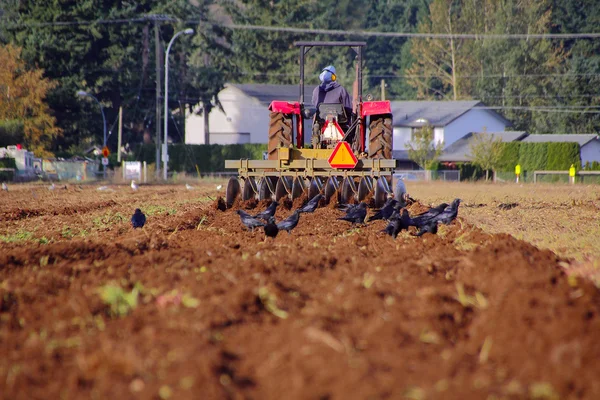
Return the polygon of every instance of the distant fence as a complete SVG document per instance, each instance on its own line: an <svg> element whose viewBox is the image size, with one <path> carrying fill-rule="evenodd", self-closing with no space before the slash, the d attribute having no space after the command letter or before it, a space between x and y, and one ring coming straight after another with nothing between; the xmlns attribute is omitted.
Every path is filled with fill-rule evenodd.
<svg viewBox="0 0 600 400"><path fill-rule="evenodd" d="M451 181L460 181L460 170L397 170L393 173L395 178L401 178L406 181L428 181L432 180Z"/></svg>
<svg viewBox="0 0 600 400"><path fill-rule="evenodd" d="M540 182L551 183L556 183L560 182L565 183L569 183L569 171L534 171L533 176L533 182L536 183ZM575 176L571 183L600 183L600 171L576 171Z"/></svg>

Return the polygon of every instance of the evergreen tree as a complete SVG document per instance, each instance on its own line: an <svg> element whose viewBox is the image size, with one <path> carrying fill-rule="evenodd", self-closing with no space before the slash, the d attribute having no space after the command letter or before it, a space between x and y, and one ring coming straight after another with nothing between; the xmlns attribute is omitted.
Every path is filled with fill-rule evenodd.
<svg viewBox="0 0 600 400"><path fill-rule="evenodd" d="M102 143L103 129L101 115L95 103L83 101L75 95L78 90L84 90L95 95L104 106L109 130L115 126L119 105L124 107L124 142L141 142L144 135L150 141L156 125L156 72L160 73L160 82L164 85L164 48L174 33L189 26L179 21L198 20L202 26L208 17L209 1L165 0L158 1L144 0L133 2L90 0L73 1L59 0L46 4L31 0L25 0L13 3L10 10L11 24L4 34L13 42L23 47L23 56L29 65L38 65L44 69L49 77L57 81L58 85L49 93L48 100L65 135L54 146L64 150L90 142L86 138L96 138L95 143ZM183 104L197 103L200 97L198 90L191 85L187 61L202 40L193 41L185 35L174 42L170 60L169 109L181 109ZM159 28L160 63L156 69L154 22ZM92 23L70 24L74 21L97 21Z"/></svg>

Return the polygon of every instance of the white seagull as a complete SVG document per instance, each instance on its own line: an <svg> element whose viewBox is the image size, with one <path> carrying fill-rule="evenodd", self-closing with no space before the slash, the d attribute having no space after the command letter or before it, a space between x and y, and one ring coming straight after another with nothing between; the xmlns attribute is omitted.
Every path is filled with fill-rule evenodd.
<svg viewBox="0 0 600 400"><path fill-rule="evenodd" d="M216 188L217 190L221 190L222 186L223 185L218 185Z"/></svg>
<svg viewBox="0 0 600 400"><path fill-rule="evenodd" d="M186 182L186 186L185 184L187 190L191 190L195 189L194 186L190 185L187 183Z"/></svg>
<svg viewBox="0 0 600 400"><path fill-rule="evenodd" d="M2 190L4 191L8 191L8 185L7 187L6 183L3 182L2 185Z"/></svg>
<svg viewBox="0 0 600 400"><path fill-rule="evenodd" d="M132 190L136 191L138 190L138 186L135 181L136 180L132 180L131 182L131 186Z"/></svg>
<svg viewBox="0 0 600 400"><path fill-rule="evenodd" d="M53 182L48 188L48 190L55 190L55 185Z"/></svg>

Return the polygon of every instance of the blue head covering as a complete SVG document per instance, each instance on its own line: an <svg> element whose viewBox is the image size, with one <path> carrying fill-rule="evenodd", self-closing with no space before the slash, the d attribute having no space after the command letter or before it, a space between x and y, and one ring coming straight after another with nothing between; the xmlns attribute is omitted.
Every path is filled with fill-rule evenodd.
<svg viewBox="0 0 600 400"><path fill-rule="evenodd" d="M326 91L336 86L336 78L333 77L336 75L336 70L334 66L331 65L324 68L319 76L321 82L320 86Z"/></svg>

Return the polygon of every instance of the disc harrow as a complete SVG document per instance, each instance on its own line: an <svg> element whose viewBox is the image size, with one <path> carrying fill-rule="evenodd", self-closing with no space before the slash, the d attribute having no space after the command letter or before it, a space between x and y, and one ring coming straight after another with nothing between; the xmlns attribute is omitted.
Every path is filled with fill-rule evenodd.
<svg viewBox="0 0 600 400"><path fill-rule="evenodd" d="M230 160L226 161L226 168L238 168L238 176L230 178L226 191L226 203L230 208L239 197L242 201L253 200L267 200L280 201L285 198L292 201L305 195L310 199L319 193L323 194L326 202L336 201L340 203L351 203L360 202L372 198L376 208L382 206L388 198L394 196L390 186L395 160L378 159L376 160L361 160L358 168L346 171L333 169L323 164L323 160L313 160L313 167L320 163L322 168L289 168L281 169L276 161Z"/></svg>

